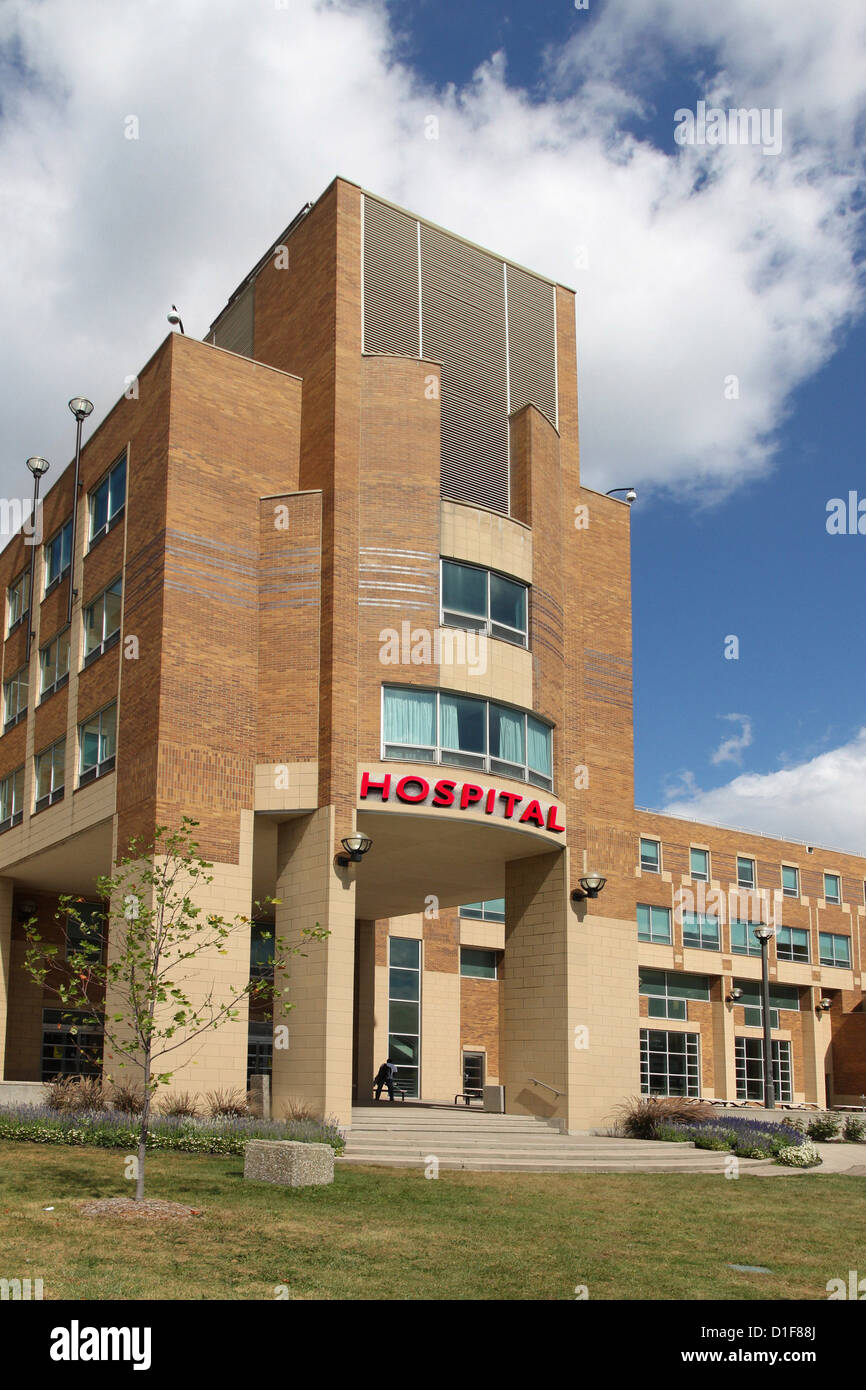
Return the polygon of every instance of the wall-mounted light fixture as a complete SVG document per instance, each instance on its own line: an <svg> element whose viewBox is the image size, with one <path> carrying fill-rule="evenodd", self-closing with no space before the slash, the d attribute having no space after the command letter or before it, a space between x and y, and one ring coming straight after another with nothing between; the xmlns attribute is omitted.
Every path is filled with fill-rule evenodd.
<svg viewBox="0 0 866 1390"><path fill-rule="evenodd" d="M347 854L336 854L334 864L342 868L348 867L351 863L359 863L372 846L372 839L360 833L356 833L342 839L341 843Z"/></svg>
<svg viewBox="0 0 866 1390"><path fill-rule="evenodd" d="M579 879L580 887L573 890L571 894L571 901L576 902L597 898L607 882L606 877L594 871L585 875Z"/></svg>
<svg viewBox="0 0 866 1390"><path fill-rule="evenodd" d="M184 326L176 305L172 304L171 309L173 310L167 316L168 323L173 327L178 326L181 334L185 335Z"/></svg>
<svg viewBox="0 0 866 1390"><path fill-rule="evenodd" d="M827 1012L832 1008L832 1001L828 998L820 998L816 1007L816 1011L820 1013Z"/></svg>
<svg viewBox="0 0 866 1390"><path fill-rule="evenodd" d="M739 987L733 987L726 997L726 1002L737 1002L742 996L743 990Z"/></svg>
<svg viewBox="0 0 866 1390"><path fill-rule="evenodd" d="M611 496L615 493L622 492L626 493L625 501L630 504L637 500L637 493L634 487L622 487L611 489L607 491L606 495Z"/></svg>

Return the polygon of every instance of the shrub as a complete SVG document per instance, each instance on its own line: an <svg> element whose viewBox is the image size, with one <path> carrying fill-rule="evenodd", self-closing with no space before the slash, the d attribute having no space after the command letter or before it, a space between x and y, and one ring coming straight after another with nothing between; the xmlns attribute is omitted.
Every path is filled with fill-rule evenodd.
<svg viewBox="0 0 866 1390"><path fill-rule="evenodd" d="M616 1108L625 1136L638 1139L651 1139L655 1137L656 1126L665 1123L693 1123L707 1120L713 1116L713 1108L704 1102L687 1098L650 1096L646 1097L632 1097Z"/></svg>
<svg viewBox="0 0 866 1390"><path fill-rule="evenodd" d="M206 1093L205 1100L206 1111L209 1118L228 1117L244 1117L249 1115L249 1110L246 1094L238 1089L232 1090L216 1090Z"/></svg>
<svg viewBox="0 0 866 1390"><path fill-rule="evenodd" d="M308 1121L315 1120L317 1117L315 1112L306 1101L291 1098L286 1101L284 1109L284 1116L287 1121Z"/></svg>
<svg viewBox="0 0 866 1390"><path fill-rule="evenodd" d="M115 1110L126 1114L135 1115L141 1114L144 1104L144 1097L143 1090L131 1082L113 1083L110 1098Z"/></svg>
<svg viewBox="0 0 866 1390"><path fill-rule="evenodd" d="M58 1076L51 1080L48 1087L47 1102L49 1109L62 1114L73 1114L99 1109L104 1105L104 1093L101 1079L96 1077Z"/></svg>
<svg viewBox="0 0 866 1390"><path fill-rule="evenodd" d="M197 1101L197 1097L193 1096L188 1092L177 1092L162 1099L159 1104L158 1113L165 1117L190 1118L198 1116L199 1112Z"/></svg>
<svg viewBox="0 0 866 1390"><path fill-rule="evenodd" d="M740 1157L765 1158L773 1156L781 1149L802 1143L802 1134L786 1122L780 1123L737 1116L723 1116L715 1115L711 1121L688 1124L659 1125L656 1131L656 1138L678 1138L694 1143L696 1147L717 1150L728 1149Z"/></svg>
<svg viewBox="0 0 866 1390"><path fill-rule="evenodd" d="M821 1165L822 1160L814 1144L807 1140L800 1144L780 1149L776 1156L776 1162L785 1166L805 1168Z"/></svg>
<svg viewBox="0 0 866 1390"><path fill-rule="evenodd" d="M837 1138L841 1122L839 1115L825 1114L818 1115L811 1119L806 1132L810 1139L820 1141L827 1141Z"/></svg>
<svg viewBox="0 0 866 1390"><path fill-rule="evenodd" d="M843 1137L846 1141L861 1143L866 1142L866 1119L856 1115L851 1114L846 1116L843 1129Z"/></svg>
<svg viewBox="0 0 866 1390"><path fill-rule="evenodd" d="M336 1120L285 1123L237 1116L207 1119L153 1116L147 1142L148 1150L172 1151L241 1156L249 1139L289 1140L330 1144L338 1154L344 1150L345 1138ZM0 1110L0 1139L21 1140L46 1144L86 1145L131 1151L138 1143L138 1130L128 1115L115 1111L90 1112L78 1115L59 1113L46 1106L19 1105Z"/></svg>

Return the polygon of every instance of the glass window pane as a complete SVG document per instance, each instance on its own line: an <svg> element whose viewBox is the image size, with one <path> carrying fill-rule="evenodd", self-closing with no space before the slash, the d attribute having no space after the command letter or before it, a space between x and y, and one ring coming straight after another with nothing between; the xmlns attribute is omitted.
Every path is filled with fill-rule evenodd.
<svg viewBox="0 0 866 1390"><path fill-rule="evenodd" d="M37 800L51 792L51 761L50 754L43 754L36 757L36 796Z"/></svg>
<svg viewBox="0 0 866 1390"><path fill-rule="evenodd" d="M486 727L486 705L484 701L457 696L440 695L440 747L449 749L478 754L484 754L487 750Z"/></svg>
<svg viewBox="0 0 866 1390"><path fill-rule="evenodd" d="M527 721L528 725L528 764L531 769L548 777L552 777L551 728L530 716Z"/></svg>
<svg viewBox="0 0 866 1390"><path fill-rule="evenodd" d="M116 741L115 737L116 729L116 705L112 705L102 712L101 719L101 731L100 762L114 756Z"/></svg>
<svg viewBox="0 0 866 1390"><path fill-rule="evenodd" d="M411 746L433 746L435 742L435 693L389 688L384 691L384 738L387 743Z"/></svg>
<svg viewBox="0 0 866 1390"><path fill-rule="evenodd" d="M496 574L490 574L490 585L491 618L493 622L502 624L522 631L526 631L526 590L524 586Z"/></svg>
<svg viewBox="0 0 866 1390"><path fill-rule="evenodd" d="M491 703L490 708L490 753L492 757L521 766L525 766L525 719L523 715Z"/></svg>
<svg viewBox="0 0 866 1390"><path fill-rule="evenodd" d="M109 487L108 478L95 490L91 497L91 538L101 531L107 523L108 517Z"/></svg>
<svg viewBox="0 0 866 1390"><path fill-rule="evenodd" d="M479 978L496 978L496 952L489 950L463 947L460 953L460 963L461 975Z"/></svg>
<svg viewBox="0 0 866 1390"><path fill-rule="evenodd" d="M389 995L390 999L409 1000L417 1000L419 995L419 972L392 968L389 975Z"/></svg>
<svg viewBox="0 0 866 1390"><path fill-rule="evenodd" d="M105 615L104 620L104 637L108 637L118 630L120 625L121 601L121 581L117 580L106 592L104 598Z"/></svg>
<svg viewBox="0 0 866 1390"><path fill-rule="evenodd" d="M505 921L505 898L487 900L483 903L484 913L485 920Z"/></svg>
<svg viewBox="0 0 866 1390"><path fill-rule="evenodd" d="M419 1062L419 1038L415 1036L389 1034L389 1055L397 1065L406 1065L417 1066Z"/></svg>
<svg viewBox="0 0 866 1390"><path fill-rule="evenodd" d="M799 890L798 877L799 879L798 870L796 867L782 865L782 879L783 889L786 894L797 895Z"/></svg>
<svg viewBox="0 0 866 1390"><path fill-rule="evenodd" d="M651 869L659 869L659 842L650 839L642 838L640 842L640 849L641 867Z"/></svg>
<svg viewBox="0 0 866 1390"><path fill-rule="evenodd" d="M467 904L461 905L459 909L460 915L476 919L482 919L484 915L483 906L481 902Z"/></svg>
<svg viewBox="0 0 866 1390"><path fill-rule="evenodd" d="M487 571L451 562L442 562L442 608L483 619L487 619Z"/></svg>
<svg viewBox="0 0 866 1390"><path fill-rule="evenodd" d="M389 1021L391 1029L400 1033L409 1034L419 1034L419 1004L415 1002L404 1002L391 1000L389 1008Z"/></svg>
<svg viewBox="0 0 866 1390"><path fill-rule="evenodd" d="M56 679L60 679L69 672L70 642L70 631L67 627L59 636L56 645Z"/></svg>
<svg viewBox="0 0 866 1390"><path fill-rule="evenodd" d="M691 876L697 879L706 881L708 879L709 861L709 854L706 850L690 848L690 862Z"/></svg>
<svg viewBox="0 0 866 1390"><path fill-rule="evenodd" d="M101 599L84 609L84 650L86 655L100 646L102 639L103 608Z"/></svg>
<svg viewBox="0 0 866 1390"><path fill-rule="evenodd" d="M390 942L390 963L392 967L402 967L418 969L420 965L420 942L416 939L391 937Z"/></svg>
<svg viewBox="0 0 866 1390"><path fill-rule="evenodd" d="M124 504L126 488L126 461L125 456L115 467L110 475L109 484L110 501L109 508L109 517L113 517Z"/></svg>

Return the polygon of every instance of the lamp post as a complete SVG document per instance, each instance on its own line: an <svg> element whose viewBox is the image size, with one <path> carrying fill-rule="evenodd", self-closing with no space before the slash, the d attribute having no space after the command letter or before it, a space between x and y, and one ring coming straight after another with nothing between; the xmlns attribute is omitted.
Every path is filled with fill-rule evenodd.
<svg viewBox="0 0 866 1390"><path fill-rule="evenodd" d="M755 934L761 945L762 975L763 1054L764 1090L764 1106L768 1109L775 1109L775 1089L772 1060L772 1035L770 1009L769 971L768 964L770 939L776 935L776 928L761 924L755 927Z"/></svg>
<svg viewBox="0 0 866 1390"><path fill-rule="evenodd" d="M83 421L90 415L94 407L92 402L82 397L74 397L67 403L76 420L76 447L70 555L70 570L67 612L67 624L71 623L74 592L75 552L76 541L80 466L80 453Z"/></svg>
<svg viewBox="0 0 866 1390"><path fill-rule="evenodd" d="M39 488L41 478L48 470L50 465L46 459L38 456L27 458L27 466L33 475L34 483L33 506L33 524L34 530L32 539L30 568L25 662L29 663L33 635L35 559L36 555L36 528Z"/></svg>

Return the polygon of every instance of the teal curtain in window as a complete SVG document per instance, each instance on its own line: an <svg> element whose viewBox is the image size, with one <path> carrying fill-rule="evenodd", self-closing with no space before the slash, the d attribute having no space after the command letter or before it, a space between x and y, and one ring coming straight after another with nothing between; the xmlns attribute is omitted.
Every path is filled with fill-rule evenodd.
<svg viewBox="0 0 866 1390"><path fill-rule="evenodd" d="M491 755L501 760L521 765L525 764L524 741L524 715L497 706L490 705L490 725Z"/></svg>
<svg viewBox="0 0 866 1390"><path fill-rule="evenodd" d="M549 727L530 717L528 721L528 764L531 769L548 777L552 776L551 759L551 740Z"/></svg>
<svg viewBox="0 0 866 1390"><path fill-rule="evenodd" d="M435 696L431 693L397 689L386 689L384 696L384 734L386 743L410 746L433 746L435 742Z"/></svg>

